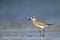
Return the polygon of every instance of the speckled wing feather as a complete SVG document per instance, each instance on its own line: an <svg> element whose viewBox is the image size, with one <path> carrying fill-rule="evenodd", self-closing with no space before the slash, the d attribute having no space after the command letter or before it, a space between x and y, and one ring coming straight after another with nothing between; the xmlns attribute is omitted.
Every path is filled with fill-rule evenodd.
<svg viewBox="0 0 60 40"><path fill-rule="evenodd" d="M36 20L35 23L41 26L46 26L47 24L47 23L41 20Z"/></svg>

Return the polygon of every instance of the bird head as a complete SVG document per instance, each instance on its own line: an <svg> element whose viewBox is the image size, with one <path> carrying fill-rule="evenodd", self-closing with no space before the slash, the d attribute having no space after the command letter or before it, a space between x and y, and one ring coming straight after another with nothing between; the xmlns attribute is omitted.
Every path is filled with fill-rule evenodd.
<svg viewBox="0 0 60 40"><path fill-rule="evenodd" d="M33 16L28 19L29 20L35 20L35 16Z"/></svg>

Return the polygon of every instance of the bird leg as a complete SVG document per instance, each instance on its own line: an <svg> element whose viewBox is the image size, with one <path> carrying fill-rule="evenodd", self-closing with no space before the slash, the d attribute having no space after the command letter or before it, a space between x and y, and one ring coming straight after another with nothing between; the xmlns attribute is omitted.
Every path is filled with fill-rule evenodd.
<svg viewBox="0 0 60 40"><path fill-rule="evenodd" d="M40 34L40 38L41 36L41 30L39 30Z"/></svg>
<svg viewBox="0 0 60 40"><path fill-rule="evenodd" d="M42 30L43 34L42 37L44 37L44 29L42 29L43 31Z"/></svg>

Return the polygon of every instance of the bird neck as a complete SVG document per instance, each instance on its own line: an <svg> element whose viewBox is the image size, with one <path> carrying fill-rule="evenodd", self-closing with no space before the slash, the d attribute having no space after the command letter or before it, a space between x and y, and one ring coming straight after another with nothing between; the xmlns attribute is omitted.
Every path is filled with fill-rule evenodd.
<svg viewBox="0 0 60 40"><path fill-rule="evenodd" d="M37 20L36 19L32 19L33 22Z"/></svg>

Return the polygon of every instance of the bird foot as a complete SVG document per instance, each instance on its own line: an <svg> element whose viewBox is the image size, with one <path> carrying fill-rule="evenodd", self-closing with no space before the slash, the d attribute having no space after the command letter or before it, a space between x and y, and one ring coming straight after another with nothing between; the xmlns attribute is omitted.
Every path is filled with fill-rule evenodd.
<svg viewBox="0 0 60 40"><path fill-rule="evenodd" d="M44 37L44 35L41 36Z"/></svg>
<svg viewBox="0 0 60 40"><path fill-rule="evenodd" d="M41 32L40 30L39 32Z"/></svg>

